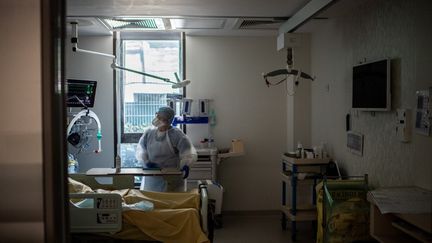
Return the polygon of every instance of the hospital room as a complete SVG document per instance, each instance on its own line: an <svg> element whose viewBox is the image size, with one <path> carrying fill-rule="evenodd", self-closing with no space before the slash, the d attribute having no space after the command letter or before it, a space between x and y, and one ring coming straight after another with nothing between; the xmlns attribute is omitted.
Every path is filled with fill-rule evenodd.
<svg viewBox="0 0 432 243"><path fill-rule="evenodd" d="M432 66L431 32L432 2L427 0L249 0L109 0L6 0L0 2L1 70L0 168L3 173L0 206L0 242L66 242L89 243L107 242L218 243L267 243L292 242L307 243L432 242L432 79L428 69Z"/></svg>

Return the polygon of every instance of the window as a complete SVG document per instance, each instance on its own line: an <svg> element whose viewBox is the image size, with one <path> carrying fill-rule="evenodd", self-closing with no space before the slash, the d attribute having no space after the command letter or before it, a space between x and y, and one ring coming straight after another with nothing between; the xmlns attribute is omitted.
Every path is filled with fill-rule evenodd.
<svg viewBox="0 0 432 243"><path fill-rule="evenodd" d="M170 84L156 78L142 75L126 71L122 71L119 76L121 89L121 138L120 155L122 159L122 167L139 167L143 166L135 158L136 145L144 130L151 126L151 122L160 106L166 106L168 97L172 95L179 96L183 95L183 89L172 89ZM183 78L182 67L182 63L183 51L180 33L159 33L155 34L149 33L141 34L142 37L138 38L130 33L125 38L121 37L120 49L121 65L127 68L140 71L161 77L168 78L172 81L176 80L175 73Z"/></svg>

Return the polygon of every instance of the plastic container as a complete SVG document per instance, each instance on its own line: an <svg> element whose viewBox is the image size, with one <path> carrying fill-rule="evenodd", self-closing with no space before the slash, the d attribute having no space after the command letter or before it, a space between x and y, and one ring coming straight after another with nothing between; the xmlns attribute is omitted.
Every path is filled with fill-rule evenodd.
<svg viewBox="0 0 432 243"><path fill-rule="evenodd" d="M77 160L76 160L72 154L68 154L68 173L71 174L78 173L79 171L79 164Z"/></svg>
<svg viewBox="0 0 432 243"><path fill-rule="evenodd" d="M242 140L238 139L232 139L232 145L231 143L232 148L231 146L232 151L230 152L237 153L243 153L244 151L244 145Z"/></svg>
<svg viewBox="0 0 432 243"><path fill-rule="evenodd" d="M206 140L201 140L200 142L200 146L198 146L202 149L203 149L208 147L208 141Z"/></svg>

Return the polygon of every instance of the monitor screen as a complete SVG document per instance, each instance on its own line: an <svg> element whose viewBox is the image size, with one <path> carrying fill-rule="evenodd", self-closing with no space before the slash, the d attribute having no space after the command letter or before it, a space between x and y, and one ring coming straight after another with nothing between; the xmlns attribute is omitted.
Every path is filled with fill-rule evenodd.
<svg viewBox="0 0 432 243"><path fill-rule="evenodd" d="M96 91L97 81L86 80L82 80L68 79L67 82L67 97L66 101L67 107L93 107L95 98Z"/></svg>
<svg viewBox="0 0 432 243"><path fill-rule="evenodd" d="M385 59L379 61L362 64L353 67L353 77L352 108L360 110L373 111L383 111L390 110L390 59Z"/></svg>

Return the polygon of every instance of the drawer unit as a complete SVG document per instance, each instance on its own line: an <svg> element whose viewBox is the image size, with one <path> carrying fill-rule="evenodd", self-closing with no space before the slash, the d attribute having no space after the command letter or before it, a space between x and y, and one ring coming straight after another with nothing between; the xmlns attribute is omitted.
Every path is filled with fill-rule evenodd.
<svg viewBox="0 0 432 243"><path fill-rule="evenodd" d="M197 181L200 180L204 181L205 180L211 180L216 181L216 172L217 152L217 148L208 148L206 149L197 149L198 156L197 160L190 168L189 176L187 179L188 189L195 188L197 187Z"/></svg>
<svg viewBox="0 0 432 243"><path fill-rule="evenodd" d="M198 161L194 163L192 167L193 168L200 168L204 167L207 168L211 168L212 166L212 162L210 161Z"/></svg>
<svg viewBox="0 0 432 243"><path fill-rule="evenodd" d="M190 171L188 179L194 180L194 179L198 180L207 178L211 179L212 175L212 169L210 168L198 168L194 167L190 169Z"/></svg>

